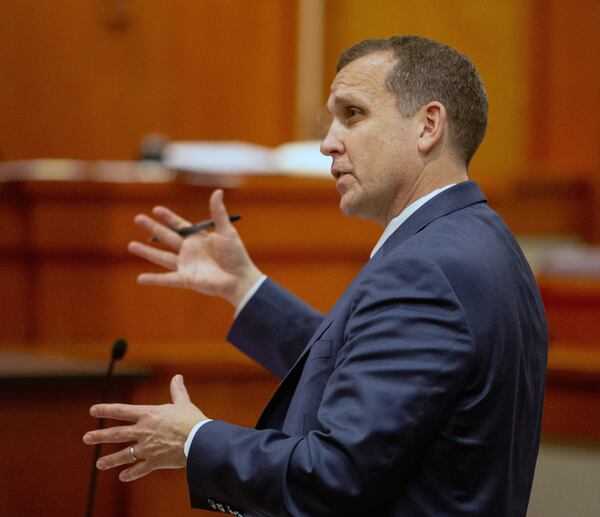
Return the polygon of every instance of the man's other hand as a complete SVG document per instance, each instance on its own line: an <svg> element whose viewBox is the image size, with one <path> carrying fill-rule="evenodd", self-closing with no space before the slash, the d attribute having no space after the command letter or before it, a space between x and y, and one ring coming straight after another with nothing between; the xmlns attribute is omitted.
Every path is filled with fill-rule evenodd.
<svg viewBox="0 0 600 517"><path fill-rule="evenodd" d="M99 404L91 407L90 414L95 417L130 422L130 424L91 431L84 435L83 440L88 445L108 443L130 443L131 445L118 452L102 457L97 461L97 468L104 470L125 465L130 465L118 475L121 481L131 481L140 478L157 469L172 469L185 467L184 444L191 430L197 423L208 419L191 401L181 375L175 375L171 381L170 388L173 403L155 406L116 404Z"/></svg>

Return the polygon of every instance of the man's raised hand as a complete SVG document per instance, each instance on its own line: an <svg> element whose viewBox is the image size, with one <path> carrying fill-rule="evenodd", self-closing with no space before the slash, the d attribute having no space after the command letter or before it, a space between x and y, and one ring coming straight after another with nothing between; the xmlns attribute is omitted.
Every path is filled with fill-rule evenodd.
<svg viewBox="0 0 600 517"><path fill-rule="evenodd" d="M251 260L237 231L230 221L223 199L223 190L216 190L211 195L209 205L211 216L215 223L215 231L209 233L205 231L183 238L172 229L190 226L189 222L165 207L158 206L153 209L154 219L142 214L135 216L135 223L154 237L158 238L167 249L161 249L139 242L131 242L128 247L130 252L168 270L161 273L143 273L137 277L140 284L171 287L188 288L207 295L222 297L236 307L248 291L260 277L261 273Z"/></svg>

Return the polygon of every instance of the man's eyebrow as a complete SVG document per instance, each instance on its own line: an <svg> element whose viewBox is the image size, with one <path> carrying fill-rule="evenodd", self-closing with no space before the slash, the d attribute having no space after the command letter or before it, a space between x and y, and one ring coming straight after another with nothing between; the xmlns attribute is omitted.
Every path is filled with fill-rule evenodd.
<svg viewBox="0 0 600 517"><path fill-rule="evenodd" d="M347 93L343 93L339 94L337 93L333 95L333 100L338 103L359 102L361 97L352 92L345 92Z"/></svg>
<svg viewBox="0 0 600 517"><path fill-rule="evenodd" d="M353 93L348 93L336 94L338 93L331 95L330 101L332 105L345 105L357 103L363 103L366 101L359 96Z"/></svg>

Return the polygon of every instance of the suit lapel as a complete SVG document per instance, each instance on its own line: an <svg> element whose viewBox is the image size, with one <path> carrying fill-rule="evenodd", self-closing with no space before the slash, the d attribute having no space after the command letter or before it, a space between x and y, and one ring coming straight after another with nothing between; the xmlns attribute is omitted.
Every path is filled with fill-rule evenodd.
<svg viewBox="0 0 600 517"><path fill-rule="evenodd" d="M386 254L392 249L420 231L434 220L471 205L486 201L485 197L475 182L470 180L455 185L442 192L430 200L421 207L404 222L387 240L382 247L383 253Z"/></svg>

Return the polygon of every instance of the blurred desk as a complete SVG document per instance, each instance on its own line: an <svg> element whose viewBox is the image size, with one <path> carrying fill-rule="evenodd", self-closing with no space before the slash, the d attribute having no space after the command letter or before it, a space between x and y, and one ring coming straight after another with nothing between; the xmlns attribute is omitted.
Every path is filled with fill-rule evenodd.
<svg viewBox="0 0 600 517"><path fill-rule="evenodd" d="M156 204L165 205L194 221L208 218L208 197L216 186L226 186L225 201L230 211L244 217L236 226L255 261L268 274L320 310L328 310L365 262L381 231L377 224L343 216L338 210L339 196L331 180L277 176L231 176L206 175L195 177L195 185L175 181L159 183L120 183L105 181L15 181L0 183L0 282L7 294L0 302L0 343L94 342L103 340L107 342L124 332L130 341L192 343L223 340L233 311L223 301L209 300L191 293L136 285L135 278L140 272L158 269L127 253L127 242L134 239L145 240L147 236L135 227L132 219L137 212L149 213ZM491 206L504 215L514 232L529 234L586 234L588 189L580 184L561 189L559 184L527 188L484 186ZM523 206L530 207L524 215Z"/></svg>
<svg viewBox="0 0 600 517"><path fill-rule="evenodd" d="M0 474L0 515L13 517L42 515L49 516L81 515L85 513L93 450L82 442L83 433L96 425L96 421L89 416L88 408L100 398L107 365L102 362L16 351L12 352L0 352ZM123 495L122 489L115 476L99 473L98 479L96 516L118 516ZM109 399L127 401L135 384L149 375L146 369L117 366Z"/></svg>
<svg viewBox="0 0 600 517"><path fill-rule="evenodd" d="M600 445L600 346L596 349L584 349L552 343L550 349L548 378L545 401L543 428L544 438L557 439L561 441L588 442Z"/></svg>
<svg viewBox="0 0 600 517"><path fill-rule="evenodd" d="M548 377L545 402L543 431L545 437L563 440L590 441L600 444L600 278L541 277L539 281L547 314L550 340Z"/></svg>
<svg viewBox="0 0 600 517"><path fill-rule="evenodd" d="M193 293L136 285L135 278L140 272L160 269L126 253L127 242L134 239L144 240L148 237L133 224L134 214L141 212L149 213L156 204L168 206L194 221L208 218L208 198L214 187L194 186L176 183L158 184L41 181L0 183L0 280L8 296L4 297L0 314L0 342L44 343L109 341L124 333L129 341L192 343L223 340L233 312L225 302L204 298ZM338 210L338 195L330 180L258 177L244 179L242 187L226 190L225 200L230 211L242 214L242 219L236 226L254 259L267 274L286 285L320 309L328 310L366 260L380 233L378 225L344 217Z"/></svg>

